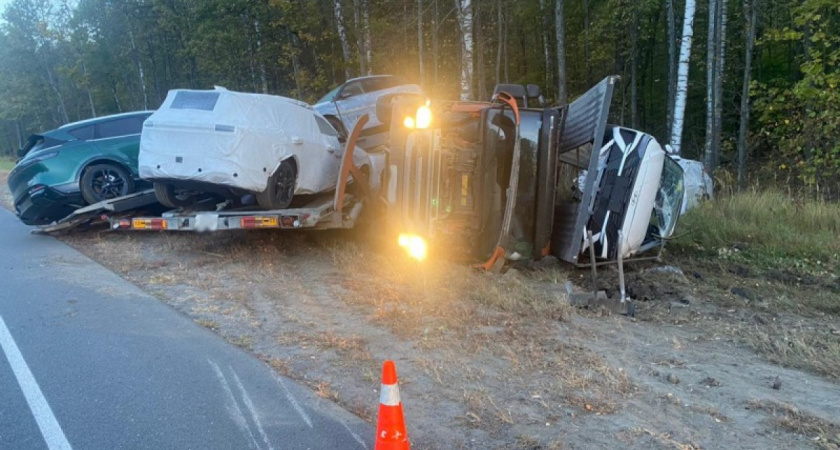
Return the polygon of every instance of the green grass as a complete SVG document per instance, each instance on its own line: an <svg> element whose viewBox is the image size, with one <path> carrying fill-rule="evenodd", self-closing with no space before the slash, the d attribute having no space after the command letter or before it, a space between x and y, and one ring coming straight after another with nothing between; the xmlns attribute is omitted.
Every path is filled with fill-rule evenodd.
<svg viewBox="0 0 840 450"><path fill-rule="evenodd" d="M6 156L0 156L0 171L9 171L13 168L15 164L15 160L13 158Z"/></svg>
<svg viewBox="0 0 840 450"><path fill-rule="evenodd" d="M826 272L837 268L840 255L840 204L821 201L796 199L776 191L749 191L717 198L702 205L681 218L676 235L680 237L673 242L677 250L701 256L729 259L751 263L760 267L802 269L811 272Z"/></svg>

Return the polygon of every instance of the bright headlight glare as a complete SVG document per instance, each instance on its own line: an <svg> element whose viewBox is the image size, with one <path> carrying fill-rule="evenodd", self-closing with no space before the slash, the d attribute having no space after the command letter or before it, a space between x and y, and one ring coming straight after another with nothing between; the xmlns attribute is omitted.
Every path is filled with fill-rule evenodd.
<svg viewBox="0 0 840 450"><path fill-rule="evenodd" d="M420 236L409 234L399 234L398 241L399 245L406 250L411 257L419 261L423 261L427 255L427 245L424 239Z"/></svg>
<svg viewBox="0 0 840 450"><path fill-rule="evenodd" d="M415 121L413 117L409 116L405 117L405 118L403 123L406 128L411 129L415 128Z"/></svg>
<svg viewBox="0 0 840 450"><path fill-rule="evenodd" d="M418 108L416 114L416 125L415 123L417 129L425 129L429 128L432 122L433 115L431 109L428 105L423 105Z"/></svg>

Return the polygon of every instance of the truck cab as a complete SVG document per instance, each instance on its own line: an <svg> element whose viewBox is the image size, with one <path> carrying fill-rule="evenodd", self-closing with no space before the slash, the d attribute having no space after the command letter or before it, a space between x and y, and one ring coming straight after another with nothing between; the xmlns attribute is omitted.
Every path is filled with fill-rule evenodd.
<svg viewBox="0 0 840 450"><path fill-rule="evenodd" d="M550 255L576 265L592 244L598 260L625 258L659 245L673 233L683 196L683 172L651 135L636 130L606 125L615 77L608 77L573 103L553 108L529 107L528 101L500 91L495 102L454 102L432 106L408 99L380 106L379 116L391 115L387 178L383 195L390 225L401 233L401 242L421 242L433 252L446 251L446 257L475 262L488 268L499 260L538 259Z"/></svg>

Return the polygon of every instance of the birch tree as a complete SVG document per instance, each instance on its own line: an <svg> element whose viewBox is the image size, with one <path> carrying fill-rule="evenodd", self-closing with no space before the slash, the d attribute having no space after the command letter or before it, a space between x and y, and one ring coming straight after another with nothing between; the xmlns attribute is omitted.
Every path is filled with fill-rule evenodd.
<svg viewBox="0 0 840 450"><path fill-rule="evenodd" d="M473 73L473 13L471 0L455 0L457 14L457 18L461 39L460 43L461 51L460 99L464 101L472 99L473 93L472 89Z"/></svg>
<svg viewBox="0 0 840 450"><path fill-rule="evenodd" d="M340 0L334 0L334 16L336 21L337 31L341 45L343 58L344 58L344 70L345 78L350 78L351 74L348 63L351 59L350 50L346 29L344 25L344 22Z"/></svg>
<svg viewBox="0 0 840 450"><path fill-rule="evenodd" d="M564 0L556 0L555 7L555 21L556 31L557 53L558 83L557 102L561 105L566 104L568 99L566 84L566 67L565 34L564 11Z"/></svg>
<svg viewBox="0 0 840 450"><path fill-rule="evenodd" d="M666 10L668 27L668 90L666 124L666 129L670 130L673 124L674 108L676 93L677 59L677 52L676 21L674 4L674 0L666 0Z"/></svg>
<svg viewBox="0 0 840 450"><path fill-rule="evenodd" d="M716 50L717 56L715 83L714 126L713 145L716 150L713 154L712 170L716 169L720 163L720 152L722 139L723 125L723 81L726 76L725 67L725 60L727 37L726 39L727 15L727 0L719 0L719 23L716 42L717 48Z"/></svg>
<svg viewBox="0 0 840 450"><path fill-rule="evenodd" d="M424 51L423 28L423 0L417 0L417 28L418 44L419 80L421 85L423 85L424 73Z"/></svg>
<svg viewBox="0 0 840 450"><path fill-rule="evenodd" d="M694 16L696 4L696 0L686 0L679 64L677 78L677 85L674 106L674 118L671 133L670 143L675 153L680 155L680 148L684 123L684 116L686 105L688 85L689 65L693 32Z"/></svg>
<svg viewBox="0 0 840 450"><path fill-rule="evenodd" d="M745 64L743 76L742 92L740 108L740 117L738 147L738 186L739 190L744 190L746 183L746 172L747 136L749 123L750 109L749 93L750 91L752 56L755 42L756 26L756 18L757 0L753 0L755 4L749 0L744 0L743 4L744 16L747 20L747 26L745 52Z"/></svg>
<svg viewBox="0 0 840 450"><path fill-rule="evenodd" d="M717 60L716 52L717 46L717 36L716 32L718 16L718 0L709 0L708 11L708 23L706 69L707 80L706 85L706 119L704 153L704 164L708 173L713 173L714 157L715 150L714 145L715 125L714 114L715 96L716 92L714 88Z"/></svg>

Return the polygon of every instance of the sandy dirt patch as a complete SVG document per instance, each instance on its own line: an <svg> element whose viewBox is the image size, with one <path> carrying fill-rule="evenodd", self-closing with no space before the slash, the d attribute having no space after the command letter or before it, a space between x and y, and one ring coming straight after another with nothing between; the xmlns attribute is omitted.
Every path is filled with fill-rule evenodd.
<svg viewBox="0 0 840 450"><path fill-rule="evenodd" d="M648 266L634 266L628 278L632 293L641 299L636 319L568 307L564 286L567 279L583 285L588 274L552 265L510 271L503 275L484 275L452 262L428 261L421 265L378 247L365 237L353 233L237 232L211 234L118 232L89 230L59 238L281 372L372 423L376 416L381 361L392 358L397 363L407 424L414 448L664 448L839 448L840 392L832 336L840 337L840 323L834 311L800 310L783 301L798 290L807 296L824 288L728 272L690 261L670 261L683 269L675 274ZM604 286L614 289L614 272L605 271Z"/></svg>

